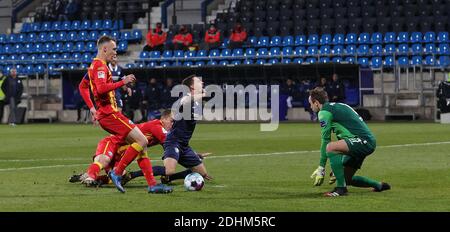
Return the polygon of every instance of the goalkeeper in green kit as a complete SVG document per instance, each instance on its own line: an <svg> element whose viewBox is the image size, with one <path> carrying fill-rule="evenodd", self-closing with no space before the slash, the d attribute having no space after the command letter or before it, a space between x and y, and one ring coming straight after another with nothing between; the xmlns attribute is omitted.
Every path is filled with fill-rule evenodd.
<svg viewBox="0 0 450 232"><path fill-rule="evenodd" d="M314 179L314 185L318 186L322 184L325 176L325 166L328 158L330 161L330 165L333 173L336 179L336 188L330 192L325 193L325 196L332 197L347 195L347 184L357 187L372 187L374 191L379 192L390 189L390 185L386 183L373 180L367 177L359 176L355 176L356 171L361 168L362 163L367 156L373 153L376 147L376 141L374 136L360 116L348 105L341 103L328 102L328 97L326 92L322 88L318 87L310 92L309 102L314 112L318 112L318 117L320 122L322 139L321 146L321 156L319 166L310 177ZM331 132L336 133L337 141L331 141Z"/></svg>

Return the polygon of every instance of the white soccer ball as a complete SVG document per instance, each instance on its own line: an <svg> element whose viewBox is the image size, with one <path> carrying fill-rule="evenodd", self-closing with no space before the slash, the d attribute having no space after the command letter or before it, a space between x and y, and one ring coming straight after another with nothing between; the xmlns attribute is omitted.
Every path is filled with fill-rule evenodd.
<svg viewBox="0 0 450 232"><path fill-rule="evenodd" d="M204 184L204 178L198 173L192 172L194 173L189 174L185 177L184 184L186 190L191 191L199 191L203 188Z"/></svg>

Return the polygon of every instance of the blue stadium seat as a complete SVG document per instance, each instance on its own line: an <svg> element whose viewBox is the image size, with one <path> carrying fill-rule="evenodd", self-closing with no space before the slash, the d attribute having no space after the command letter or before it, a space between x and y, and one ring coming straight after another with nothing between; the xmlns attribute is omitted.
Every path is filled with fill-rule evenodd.
<svg viewBox="0 0 450 232"><path fill-rule="evenodd" d="M222 57L229 58L231 57L232 53L231 49L222 49L221 52L220 56Z"/></svg>
<svg viewBox="0 0 450 232"><path fill-rule="evenodd" d="M68 69L73 70L78 68L78 65L73 63L72 63L68 65Z"/></svg>
<svg viewBox="0 0 450 232"><path fill-rule="evenodd" d="M99 33L99 36L109 36L111 32L109 31L104 31L106 30L102 31Z"/></svg>
<svg viewBox="0 0 450 232"><path fill-rule="evenodd" d="M345 44L345 36L342 34L335 34L333 38L332 43L335 45L341 45Z"/></svg>
<svg viewBox="0 0 450 232"><path fill-rule="evenodd" d="M165 50L163 53L162 58L166 60L169 59L171 59L173 55L173 54L172 50Z"/></svg>
<svg viewBox="0 0 450 232"><path fill-rule="evenodd" d="M25 33L29 32L31 28L31 24L29 23L23 23L21 31L21 33ZM2 70L1 67L0 70Z"/></svg>
<svg viewBox="0 0 450 232"><path fill-rule="evenodd" d="M45 32L41 32L40 34L39 32L38 39L37 41L40 42L47 42L48 38L47 33Z"/></svg>
<svg viewBox="0 0 450 232"><path fill-rule="evenodd" d="M266 64L265 63L265 60L263 59L260 59L256 60L255 64L262 65Z"/></svg>
<svg viewBox="0 0 450 232"><path fill-rule="evenodd" d="M27 41L31 43L33 43L37 41L37 35L34 33L29 33L27 36Z"/></svg>
<svg viewBox="0 0 450 232"><path fill-rule="evenodd" d="M207 65L212 66L216 66L217 65L217 61L213 60L211 60L207 62Z"/></svg>
<svg viewBox="0 0 450 232"><path fill-rule="evenodd" d="M240 65L241 63L241 61L239 60L232 60L231 63L233 65Z"/></svg>
<svg viewBox="0 0 450 232"><path fill-rule="evenodd" d="M341 45L338 45L334 46L332 50L332 54L337 55L341 55L345 53L345 50L343 46Z"/></svg>
<svg viewBox="0 0 450 232"><path fill-rule="evenodd" d="M34 49L33 49L35 53L42 53L44 49L44 48L43 44L39 43L35 43Z"/></svg>
<svg viewBox="0 0 450 232"><path fill-rule="evenodd" d="M358 39L357 35L354 33L350 33L346 35L345 44L356 44Z"/></svg>
<svg viewBox="0 0 450 232"><path fill-rule="evenodd" d="M78 41L78 35L76 31L72 31L68 32L67 36L63 34L66 32L61 32L58 34L62 36L60 38L58 35L58 41L67 41L65 40L72 41Z"/></svg>
<svg viewBox="0 0 450 232"><path fill-rule="evenodd" d="M45 60L49 60L49 57L47 53L40 53L38 57L38 60L42 60L40 61Z"/></svg>
<svg viewBox="0 0 450 232"><path fill-rule="evenodd" d="M281 49L278 47L272 47L269 52L269 55L272 56L280 56L281 54Z"/></svg>
<svg viewBox="0 0 450 232"><path fill-rule="evenodd" d="M110 36L116 39L117 40L121 39L120 38L120 32L118 31L112 31L110 34Z"/></svg>
<svg viewBox="0 0 450 232"><path fill-rule="evenodd" d="M150 57L150 58L155 59L159 59L161 56L161 52L159 51L152 51L149 53Z"/></svg>
<svg viewBox="0 0 450 232"><path fill-rule="evenodd" d="M54 21L52 24L50 32L51 31L58 31L62 30L62 22L58 21Z"/></svg>
<svg viewBox="0 0 450 232"><path fill-rule="evenodd" d="M8 37L8 42L13 44L18 43L18 38L17 34L10 34Z"/></svg>
<svg viewBox="0 0 450 232"><path fill-rule="evenodd" d="M135 64L133 63L127 63L126 66L126 68L130 69L135 67Z"/></svg>
<svg viewBox="0 0 450 232"><path fill-rule="evenodd" d="M38 64L37 66L36 64L34 71L39 74L43 74L45 70L45 69L44 65L40 64Z"/></svg>
<svg viewBox="0 0 450 232"><path fill-rule="evenodd" d="M63 47L64 47L63 43L59 42L58 42L54 44L53 49L58 52L62 52Z"/></svg>
<svg viewBox="0 0 450 232"><path fill-rule="evenodd" d="M364 67L368 67L369 65L369 58L365 57L360 57L357 59L357 63L361 66Z"/></svg>
<svg viewBox="0 0 450 232"><path fill-rule="evenodd" d="M142 32L141 30L135 29L137 30L133 30L131 36L131 40L134 42L139 42L141 41L143 37Z"/></svg>
<svg viewBox="0 0 450 232"><path fill-rule="evenodd" d="M269 50L268 52L267 48L261 48L257 50L256 57L264 57L269 55Z"/></svg>
<svg viewBox="0 0 450 232"><path fill-rule="evenodd" d="M305 35L297 35L295 38L294 44L296 45L294 46L303 46L307 44L307 40Z"/></svg>
<svg viewBox="0 0 450 232"><path fill-rule="evenodd" d="M346 54L351 55L355 55L357 53L357 49L356 45L347 45L345 51Z"/></svg>
<svg viewBox="0 0 450 232"><path fill-rule="evenodd" d="M247 59L243 61L243 64L248 65L249 65L253 64L253 60L249 59Z"/></svg>
<svg viewBox="0 0 450 232"><path fill-rule="evenodd" d="M358 46L357 53L359 55L369 55L370 52L369 45L365 44L362 44Z"/></svg>
<svg viewBox="0 0 450 232"><path fill-rule="evenodd" d="M412 32L410 39L410 41L408 42L413 43L421 43L422 41L423 36L421 32Z"/></svg>
<svg viewBox="0 0 450 232"><path fill-rule="evenodd" d="M183 66L190 67L194 65L195 64L191 61L187 61L183 63Z"/></svg>
<svg viewBox="0 0 450 232"><path fill-rule="evenodd" d="M70 30L72 31L76 31L81 30L81 22L77 20L76 21L72 21L71 27Z"/></svg>
<svg viewBox="0 0 450 232"><path fill-rule="evenodd" d="M98 31L91 31L88 35L88 40L91 41L97 41L100 36L99 35Z"/></svg>
<svg viewBox="0 0 450 232"><path fill-rule="evenodd" d="M13 46L10 44L6 44L3 48L4 55L5 54L11 54L13 51Z"/></svg>
<svg viewBox="0 0 450 232"><path fill-rule="evenodd" d="M285 56L292 56L294 53L294 51L292 47L284 47L282 50L282 55Z"/></svg>
<svg viewBox="0 0 450 232"><path fill-rule="evenodd" d="M90 64L91 63L83 63L78 67L81 69L87 70Z"/></svg>
<svg viewBox="0 0 450 232"><path fill-rule="evenodd" d="M405 66L409 66L409 60L407 56L402 56L398 57L398 65L403 67Z"/></svg>
<svg viewBox="0 0 450 232"><path fill-rule="evenodd" d="M33 53L34 45L35 44L30 43L26 43L24 46L24 52L27 53ZM0 54L4 53L2 51L2 49L4 48L0 49Z"/></svg>
<svg viewBox="0 0 450 232"><path fill-rule="evenodd" d="M345 62L352 64L356 63L355 62L355 57L353 56L349 56L345 58Z"/></svg>
<svg viewBox="0 0 450 232"><path fill-rule="evenodd" d="M383 43L383 34L379 32L376 32L372 34L371 39L371 44L379 44Z"/></svg>
<svg viewBox="0 0 450 232"><path fill-rule="evenodd" d="M44 46L43 51L47 53L49 53L53 52L53 43L49 42L45 43Z"/></svg>
<svg viewBox="0 0 450 232"><path fill-rule="evenodd" d="M89 39L89 33L86 31L80 31L78 34L77 38L79 38L76 40L81 41L88 41Z"/></svg>
<svg viewBox="0 0 450 232"><path fill-rule="evenodd" d="M412 54L416 55L418 54L422 54L423 50L422 44L420 43L416 43L412 45L411 48Z"/></svg>
<svg viewBox="0 0 450 232"><path fill-rule="evenodd" d="M270 64L278 64L279 62L280 61L276 58L272 58L268 60L267 63Z"/></svg>
<svg viewBox="0 0 450 232"><path fill-rule="evenodd" d="M306 63L313 64L317 63L317 59L314 57L308 57L305 61Z"/></svg>
<svg viewBox="0 0 450 232"><path fill-rule="evenodd" d="M62 51L65 52L69 52L73 51L74 47L74 46L72 42L68 42L64 44Z"/></svg>
<svg viewBox="0 0 450 232"><path fill-rule="evenodd" d="M436 47L434 43L427 43L429 44L425 44L424 51L425 54L435 54L436 52Z"/></svg>
<svg viewBox="0 0 450 232"><path fill-rule="evenodd" d="M426 43L434 43L436 39L436 35L435 32L429 31L428 33L427 31L424 35L423 42Z"/></svg>
<svg viewBox="0 0 450 232"><path fill-rule="evenodd" d="M401 43L398 47L398 54L407 55L409 52L409 48L408 44L404 43L402 45Z"/></svg>
<svg viewBox="0 0 450 232"><path fill-rule="evenodd" d="M36 62L37 58L38 60L38 55L36 54L31 54L28 58L32 63Z"/></svg>
<svg viewBox="0 0 450 232"><path fill-rule="evenodd" d="M248 57L254 57L256 54L256 52L254 48L247 48L245 51L245 56Z"/></svg>
<svg viewBox="0 0 450 232"><path fill-rule="evenodd" d="M411 60L411 64L415 66L423 65L422 64L422 56L413 56Z"/></svg>
<svg viewBox="0 0 450 232"><path fill-rule="evenodd" d="M195 64L195 65L200 67L205 65L205 62L203 61L197 61Z"/></svg>
<svg viewBox="0 0 450 232"><path fill-rule="evenodd" d="M55 42L57 41L57 36L56 32L50 32L48 35L48 41Z"/></svg>
<svg viewBox="0 0 450 232"><path fill-rule="evenodd" d="M446 67L450 65L450 57L448 56L440 56L438 61L439 65L439 66L444 67Z"/></svg>
<svg viewBox="0 0 450 232"><path fill-rule="evenodd" d="M292 60L288 58L283 58L281 61L282 64L288 64L292 63Z"/></svg>
<svg viewBox="0 0 450 232"><path fill-rule="evenodd" d="M183 50L175 50L173 53L173 57L176 58L180 59L185 58Z"/></svg>
<svg viewBox="0 0 450 232"><path fill-rule="evenodd" d="M387 44L384 49L384 54L387 55L391 55L395 53L396 53L396 48L395 44Z"/></svg>
<svg viewBox="0 0 450 232"><path fill-rule="evenodd" d="M26 75L30 75L34 73L34 66L30 64L29 64L25 66L25 70L24 70Z"/></svg>
<svg viewBox="0 0 450 232"><path fill-rule="evenodd" d="M399 43L408 43L409 41L409 33L407 32L399 32L397 38L396 42Z"/></svg>
<svg viewBox="0 0 450 232"><path fill-rule="evenodd" d="M220 51L217 49L212 49L211 51L210 49L209 56L210 57L219 57L220 55Z"/></svg>
<svg viewBox="0 0 450 232"><path fill-rule="evenodd" d="M219 65L225 66L229 64L230 63L226 60L221 60L219 63Z"/></svg>
<svg viewBox="0 0 450 232"><path fill-rule="evenodd" d="M62 59L62 61L58 63L68 63L72 62L72 57L70 53L63 53L62 55L61 53L60 59Z"/></svg>
<svg viewBox="0 0 450 232"><path fill-rule="evenodd" d="M439 44L437 52L437 54L444 55L450 55L450 53L449 44L447 43L442 43L440 44Z"/></svg>
<svg viewBox="0 0 450 232"><path fill-rule="evenodd" d="M72 55L71 59L76 62L80 62L82 59L82 57L81 53L72 53Z"/></svg>
<svg viewBox="0 0 450 232"><path fill-rule="evenodd" d="M328 45L332 43L332 36L329 34L322 34L320 40L320 44L323 45Z"/></svg>
<svg viewBox="0 0 450 232"><path fill-rule="evenodd" d="M293 46L294 44L294 37L292 36L287 36L283 37L282 47L283 46Z"/></svg>
<svg viewBox="0 0 450 232"><path fill-rule="evenodd" d="M51 25L52 27L52 23L50 22L43 22L41 25L40 31L50 31L52 30Z"/></svg>
<svg viewBox="0 0 450 232"><path fill-rule="evenodd" d="M249 36L247 40L250 47L254 47L256 46L258 42L258 38L255 36Z"/></svg>
<svg viewBox="0 0 450 232"><path fill-rule="evenodd" d="M267 47L269 44L269 37L265 36L261 36L261 38L260 36L257 43L257 47Z"/></svg>
<svg viewBox="0 0 450 232"><path fill-rule="evenodd" d="M449 33L447 32L440 32L438 33L437 42L440 43L449 43Z"/></svg>
<svg viewBox="0 0 450 232"><path fill-rule="evenodd" d="M427 56L425 57L425 61L424 64L428 66L435 66L436 62L435 64L435 57L432 55Z"/></svg>
<svg viewBox="0 0 450 232"><path fill-rule="evenodd" d="M39 22L34 22L36 23L32 23L31 28L31 32L37 32L41 31L41 23Z"/></svg>
<svg viewBox="0 0 450 232"><path fill-rule="evenodd" d="M86 45L85 50L91 52L95 52L97 50L96 45L96 43L94 42L88 42Z"/></svg>
<svg viewBox="0 0 450 232"><path fill-rule="evenodd" d="M314 46L319 45L319 36L316 34L311 34L313 35L309 35L307 40L307 44L310 46Z"/></svg>
<svg viewBox="0 0 450 232"><path fill-rule="evenodd" d="M383 54L383 48L381 44L374 44L371 48L371 52L373 56L379 56Z"/></svg>
<svg viewBox="0 0 450 232"><path fill-rule="evenodd" d="M117 50L118 52L123 53L127 51L128 47L128 42L126 41L121 41L118 43Z"/></svg>
<svg viewBox="0 0 450 232"><path fill-rule="evenodd" d="M74 51L77 52L84 52L85 50L85 46L84 42L77 42L75 45Z"/></svg>
<svg viewBox="0 0 450 232"><path fill-rule="evenodd" d="M304 59L302 58L298 58L300 57L296 58L292 61L292 63L301 64L303 63Z"/></svg>
<svg viewBox="0 0 450 232"><path fill-rule="evenodd" d="M237 49L233 49L232 54L233 57L242 57L244 56L244 52L243 49L239 48L235 48Z"/></svg>
<svg viewBox="0 0 450 232"><path fill-rule="evenodd" d="M132 40L132 33L128 31L124 31L126 32L121 32L120 39L121 40L125 40L127 41Z"/></svg>
<svg viewBox="0 0 450 232"><path fill-rule="evenodd" d="M87 53L83 53L82 56L82 61L88 63L92 62L92 54L88 52Z"/></svg>
<svg viewBox="0 0 450 232"><path fill-rule="evenodd" d="M358 43L361 44L369 44L370 42L370 40L371 38L369 33L361 33L358 38Z"/></svg>
<svg viewBox="0 0 450 232"><path fill-rule="evenodd" d="M273 36L270 41L270 42L269 46L274 47L276 47L281 46L282 40L280 36Z"/></svg>
<svg viewBox="0 0 450 232"><path fill-rule="evenodd" d="M229 46L229 38L224 38L222 43L220 47L220 48L224 49L222 48L228 48Z"/></svg>
<svg viewBox="0 0 450 232"><path fill-rule="evenodd" d="M91 28L91 21L87 20L83 20L81 23L80 28L82 30L90 30Z"/></svg>
<svg viewBox="0 0 450 232"><path fill-rule="evenodd" d="M150 58L150 52L144 51L142 51L139 56L140 59L146 59Z"/></svg>
<svg viewBox="0 0 450 232"><path fill-rule="evenodd" d="M330 55L332 53L331 50L330 46L326 45L322 46L319 48L319 54L324 55Z"/></svg>
<svg viewBox="0 0 450 232"><path fill-rule="evenodd" d="M0 34L0 44L6 43L7 39L5 34Z"/></svg>
<svg viewBox="0 0 450 232"><path fill-rule="evenodd" d="M306 55L306 51L307 51L305 47L301 46L299 46L295 48L295 53L293 53L297 56L302 56Z"/></svg>
<svg viewBox="0 0 450 232"><path fill-rule="evenodd" d="M17 41L20 43L24 43L28 42L27 37L27 35L23 33L19 34L17 36Z"/></svg>
<svg viewBox="0 0 450 232"><path fill-rule="evenodd" d="M113 23L113 28L111 29L116 30L120 30L124 28L124 21L122 20L115 20Z"/></svg>
<svg viewBox="0 0 450 232"><path fill-rule="evenodd" d="M320 57L319 62L320 63L330 63L331 61L329 57Z"/></svg>
<svg viewBox="0 0 450 232"><path fill-rule="evenodd" d="M397 42L396 41L396 33L394 32L387 32L385 35L384 39L384 43L388 44L393 43Z"/></svg>
<svg viewBox="0 0 450 232"><path fill-rule="evenodd" d="M319 53L319 49L315 46L309 46L307 49L306 54L309 56L314 56L318 54Z"/></svg>
<svg viewBox="0 0 450 232"><path fill-rule="evenodd" d="M113 24L111 20L107 19L103 21L102 28L100 29L105 30L111 30L113 28Z"/></svg>
<svg viewBox="0 0 450 232"><path fill-rule="evenodd" d="M90 30L102 30L102 26L103 24L102 20L94 20L91 25L90 28Z"/></svg>
<svg viewBox="0 0 450 232"><path fill-rule="evenodd" d="M50 59L50 63L59 63L62 61L57 61L61 59L60 55L57 53L53 53L49 55L48 59ZM66 57L70 56L66 53L65 57Z"/></svg>
<svg viewBox="0 0 450 232"><path fill-rule="evenodd" d="M382 57L374 56L376 57L372 57L370 64L371 67L374 68L381 68L382 64Z"/></svg>
<svg viewBox="0 0 450 232"><path fill-rule="evenodd" d="M205 59L208 55L207 51L205 50L199 50L197 53L197 57L195 58L200 59Z"/></svg>
<svg viewBox="0 0 450 232"><path fill-rule="evenodd" d="M342 57L336 56L337 57L333 57L331 62L334 63L341 63L343 61Z"/></svg>
<svg viewBox="0 0 450 232"><path fill-rule="evenodd" d="M196 57L196 51L186 51L184 55L185 57L191 59L195 57Z"/></svg>
<svg viewBox="0 0 450 232"><path fill-rule="evenodd" d="M68 31L72 30L71 29L71 25L72 25L71 21L64 21L61 26L61 30Z"/></svg>

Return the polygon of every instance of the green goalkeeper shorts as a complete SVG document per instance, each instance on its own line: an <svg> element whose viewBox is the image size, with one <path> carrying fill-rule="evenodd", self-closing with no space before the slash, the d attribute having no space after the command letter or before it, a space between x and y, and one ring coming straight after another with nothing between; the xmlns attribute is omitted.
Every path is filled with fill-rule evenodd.
<svg viewBox="0 0 450 232"><path fill-rule="evenodd" d="M344 139L347 144L349 151L343 158L343 165L357 169L360 169L365 158L369 155L373 153L376 147L376 143L374 139L371 139L356 137L352 138L348 138Z"/></svg>

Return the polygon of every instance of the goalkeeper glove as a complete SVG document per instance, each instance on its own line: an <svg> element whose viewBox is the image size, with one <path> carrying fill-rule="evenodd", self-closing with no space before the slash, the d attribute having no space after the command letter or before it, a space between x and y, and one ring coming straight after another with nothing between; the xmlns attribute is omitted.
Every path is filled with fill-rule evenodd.
<svg viewBox="0 0 450 232"><path fill-rule="evenodd" d="M319 186L323 183L325 174L325 168L320 166L312 173L311 177L314 181L313 185L315 186Z"/></svg>
<svg viewBox="0 0 450 232"><path fill-rule="evenodd" d="M330 183L330 185L335 183L336 181L336 177L332 171L330 174L329 185Z"/></svg>

